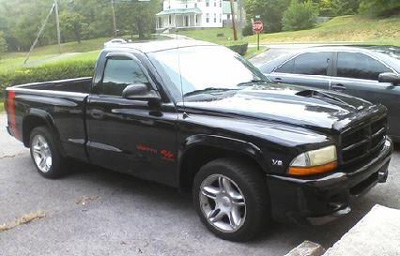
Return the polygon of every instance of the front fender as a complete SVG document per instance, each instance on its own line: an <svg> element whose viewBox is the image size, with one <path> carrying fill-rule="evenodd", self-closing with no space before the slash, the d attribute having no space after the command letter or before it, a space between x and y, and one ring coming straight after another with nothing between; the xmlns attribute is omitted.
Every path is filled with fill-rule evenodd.
<svg viewBox="0 0 400 256"><path fill-rule="evenodd" d="M208 146L226 150L234 151L240 153L244 154L250 157L256 161L260 165L264 171L267 171L267 165L262 151L259 147L252 143L238 139L217 135L212 135L202 134L200 135L194 135L186 138L181 149L179 151L179 165L181 170L183 159L185 158L185 154L193 148L199 146Z"/></svg>

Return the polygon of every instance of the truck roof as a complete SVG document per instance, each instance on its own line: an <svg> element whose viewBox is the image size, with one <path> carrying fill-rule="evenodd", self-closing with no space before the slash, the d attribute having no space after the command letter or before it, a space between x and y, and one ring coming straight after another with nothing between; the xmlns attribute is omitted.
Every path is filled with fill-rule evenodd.
<svg viewBox="0 0 400 256"><path fill-rule="evenodd" d="M155 52L186 47L203 46L218 46L215 44L203 41L190 39L169 39L167 40L162 40L152 41L140 43L129 43L120 41L114 42L111 41L105 44L104 49L122 49L120 48L128 49L132 49L141 51L145 53Z"/></svg>

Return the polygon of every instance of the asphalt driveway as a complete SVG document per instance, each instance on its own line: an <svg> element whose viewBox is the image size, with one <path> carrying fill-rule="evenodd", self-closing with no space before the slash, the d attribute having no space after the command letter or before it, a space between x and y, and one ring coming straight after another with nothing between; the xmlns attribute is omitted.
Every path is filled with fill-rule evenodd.
<svg viewBox="0 0 400 256"><path fill-rule="evenodd" d="M400 151L395 152L390 167L390 177L387 183L373 188L371 192L354 203L352 213L338 221L321 227L301 227L293 225L274 224L256 241L244 244L228 242L215 238L200 222L193 208L190 197L179 193L173 189L120 174L91 167L76 166L71 175L59 180L46 180L37 173L30 159L29 152L18 142L9 136L5 130L5 116L0 114L0 223L10 223L16 218L33 211L45 211L47 216L41 219L0 233L0 255L31 255L103 255L203 255L283 255L304 240L310 240L328 247L334 243L377 203L394 208L400 208L400 177L399 173Z"/></svg>

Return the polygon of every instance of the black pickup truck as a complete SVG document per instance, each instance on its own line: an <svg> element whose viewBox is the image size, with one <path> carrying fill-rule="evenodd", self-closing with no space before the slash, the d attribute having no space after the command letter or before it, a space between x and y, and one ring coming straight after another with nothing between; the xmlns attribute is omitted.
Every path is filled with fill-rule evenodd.
<svg viewBox="0 0 400 256"><path fill-rule="evenodd" d="M218 236L224 239L239 241L250 239L260 231L268 228L268 220L322 224L350 212L350 197L362 195L379 182L386 182L393 145L387 135L387 110L381 105L373 105L363 100L335 92L319 91L304 87L270 83L267 78L243 58L224 47L198 41L184 40L168 40L140 44L120 43L109 44L100 54L93 78L86 78L20 85L7 88L5 92L5 106L8 114L8 132L29 147L33 161L40 174L47 178L56 178L66 173L70 158L168 185L192 193L195 207L203 223Z"/></svg>

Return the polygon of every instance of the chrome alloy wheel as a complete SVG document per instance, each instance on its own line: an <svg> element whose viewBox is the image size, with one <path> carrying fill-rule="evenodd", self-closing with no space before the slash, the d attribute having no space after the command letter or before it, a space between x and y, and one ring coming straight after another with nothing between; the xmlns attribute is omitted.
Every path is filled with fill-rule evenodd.
<svg viewBox="0 0 400 256"><path fill-rule="evenodd" d="M244 224L246 215L246 210L245 197L236 183L226 176L219 174L214 174L207 177L201 184L199 193L200 203L200 207L208 222L222 232L229 233L235 232Z"/></svg>
<svg viewBox="0 0 400 256"><path fill-rule="evenodd" d="M32 140L32 145L31 143L32 151L33 158L35 162L35 163L41 172L45 173L49 172L52 166L52 154L49 145L43 135L35 135Z"/></svg>

